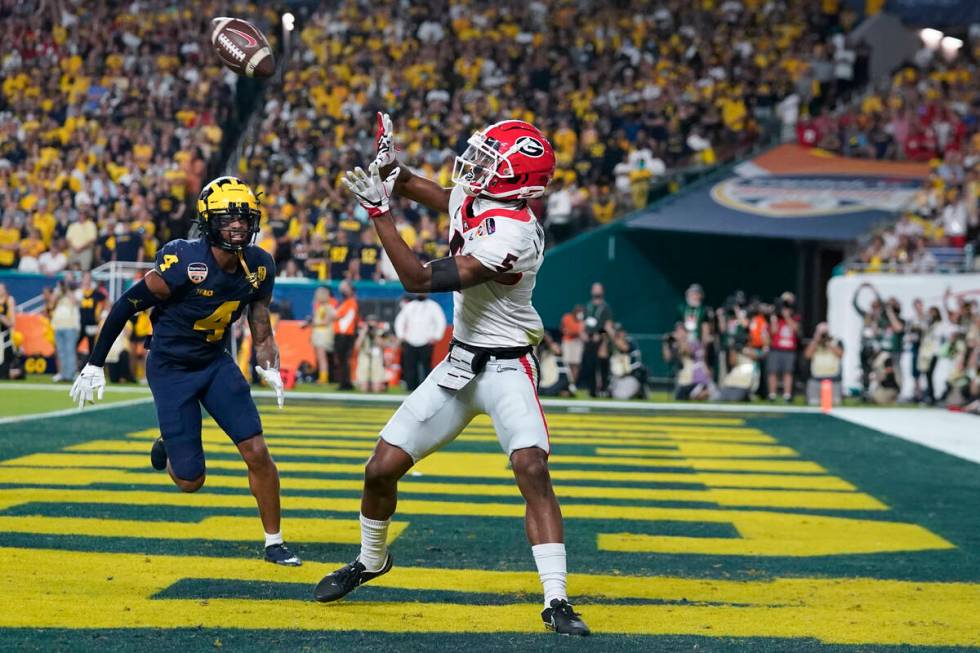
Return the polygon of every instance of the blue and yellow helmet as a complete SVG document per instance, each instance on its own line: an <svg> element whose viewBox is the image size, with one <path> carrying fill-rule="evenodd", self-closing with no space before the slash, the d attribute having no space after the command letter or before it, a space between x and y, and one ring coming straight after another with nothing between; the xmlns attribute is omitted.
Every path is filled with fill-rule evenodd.
<svg viewBox="0 0 980 653"><path fill-rule="evenodd" d="M212 245L231 251L240 251L250 244L259 230L260 219L261 215L257 198L249 186L240 179L230 176L223 176L210 181L202 190L199 196L197 206L197 219L202 233ZM230 225L243 220L246 228L232 230ZM227 237L223 232L232 236Z"/></svg>

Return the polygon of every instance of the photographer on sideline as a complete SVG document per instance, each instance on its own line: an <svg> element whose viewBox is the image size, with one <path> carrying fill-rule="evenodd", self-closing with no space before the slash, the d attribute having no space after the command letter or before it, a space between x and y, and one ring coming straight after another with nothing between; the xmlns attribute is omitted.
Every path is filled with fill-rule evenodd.
<svg viewBox="0 0 980 653"><path fill-rule="evenodd" d="M611 394L614 399L624 400L636 398L646 398L646 384L648 373L642 362L642 354L621 324L616 323L614 327L611 336L613 348L613 353L610 360L610 365L612 377L611 386Z"/></svg>
<svg viewBox="0 0 980 653"><path fill-rule="evenodd" d="M795 313L795 296L789 292L784 292L777 302L777 313L770 318L771 342L767 362L769 400L774 401L777 397L777 391L780 379L782 382L782 399L787 402L791 401L792 397L796 355L800 337L800 318Z"/></svg>
<svg viewBox="0 0 980 653"><path fill-rule="evenodd" d="M612 329L612 311L604 299L604 289L601 283L597 282L591 286L591 300L587 305L585 311L585 326L586 338L580 375L576 385L589 390L590 397L608 396L608 389L610 372L609 365L610 347L609 334Z"/></svg>
<svg viewBox="0 0 980 653"><path fill-rule="evenodd" d="M844 353L842 343L830 335L828 322L821 322L817 326L810 342L804 350L804 357L810 361L810 376L806 388L806 396L808 405L819 405L821 396L821 383L825 380L831 381L833 390L833 405L840 405L842 396L841 389L842 360Z"/></svg>

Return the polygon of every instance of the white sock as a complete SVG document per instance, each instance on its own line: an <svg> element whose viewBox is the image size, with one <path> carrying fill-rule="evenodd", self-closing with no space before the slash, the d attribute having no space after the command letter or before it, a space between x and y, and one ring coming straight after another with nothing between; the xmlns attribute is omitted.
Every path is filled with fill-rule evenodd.
<svg viewBox="0 0 980 653"><path fill-rule="evenodd" d="M543 587L544 593L544 605L547 609L553 599L567 599L566 578L567 574L566 567L566 551L563 543L546 543L532 546L532 551Z"/></svg>
<svg viewBox="0 0 980 653"><path fill-rule="evenodd" d="M277 544L281 544L284 542L281 530L280 531L272 534L268 533L265 533L265 547L271 546Z"/></svg>
<svg viewBox="0 0 980 653"><path fill-rule="evenodd" d="M380 570L384 562L387 552L386 542L388 527L391 519L381 521L369 519L362 514L360 518L361 530L361 548L358 558L367 571L376 571Z"/></svg>

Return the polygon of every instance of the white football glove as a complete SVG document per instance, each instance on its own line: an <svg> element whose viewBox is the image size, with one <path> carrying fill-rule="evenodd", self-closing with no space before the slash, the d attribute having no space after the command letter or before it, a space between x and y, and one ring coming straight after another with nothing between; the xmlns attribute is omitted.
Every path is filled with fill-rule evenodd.
<svg viewBox="0 0 980 653"><path fill-rule="evenodd" d="M79 409L83 408L86 402L90 403L94 403L96 395L98 400L102 400L106 384L103 369L102 367L90 364L86 364L75 380L69 392L69 394L73 402L77 402Z"/></svg>
<svg viewBox="0 0 980 653"><path fill-rule="evenodd" d="M282 410L284 403L284 388L281 376L279 370L274 367L264 368L260 366L256 365L255 370L258 375L275 391L277 399L278 407Z"/></svg>
<svg viewBox="0 0 980 653"><path fill-rule="evenodd" d="M395 163L395 155L396 147L394 141L394 133L391 119L389 114L378 112L377 117L376 148L377 153L374 162L380 169Z"/></svg>
<svg viewBox="0 0 980 653"><path fill-rule="evenodd" d="M390 211L390 198L392 194L395 182L400 172L400 168L393 169L383 182L380 177L379 167L375 161L370 165L367 173L359 167L347 172L343 182L347 187L357 198L359 202L367 211L371 218L376 218Z"/></svg>

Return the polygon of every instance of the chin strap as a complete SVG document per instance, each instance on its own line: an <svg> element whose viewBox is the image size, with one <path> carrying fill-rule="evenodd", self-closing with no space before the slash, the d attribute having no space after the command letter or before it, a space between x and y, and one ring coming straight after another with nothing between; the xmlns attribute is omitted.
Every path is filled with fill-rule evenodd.
<svg viewBox="0 0 980 653"><path fill-rule="evenodd" d="M259 281L256 273L250 271L244 257L242 250L237 250L237 254L241 265L245 273L247 279L252 286L257 289L259 288Z"/></svg>

